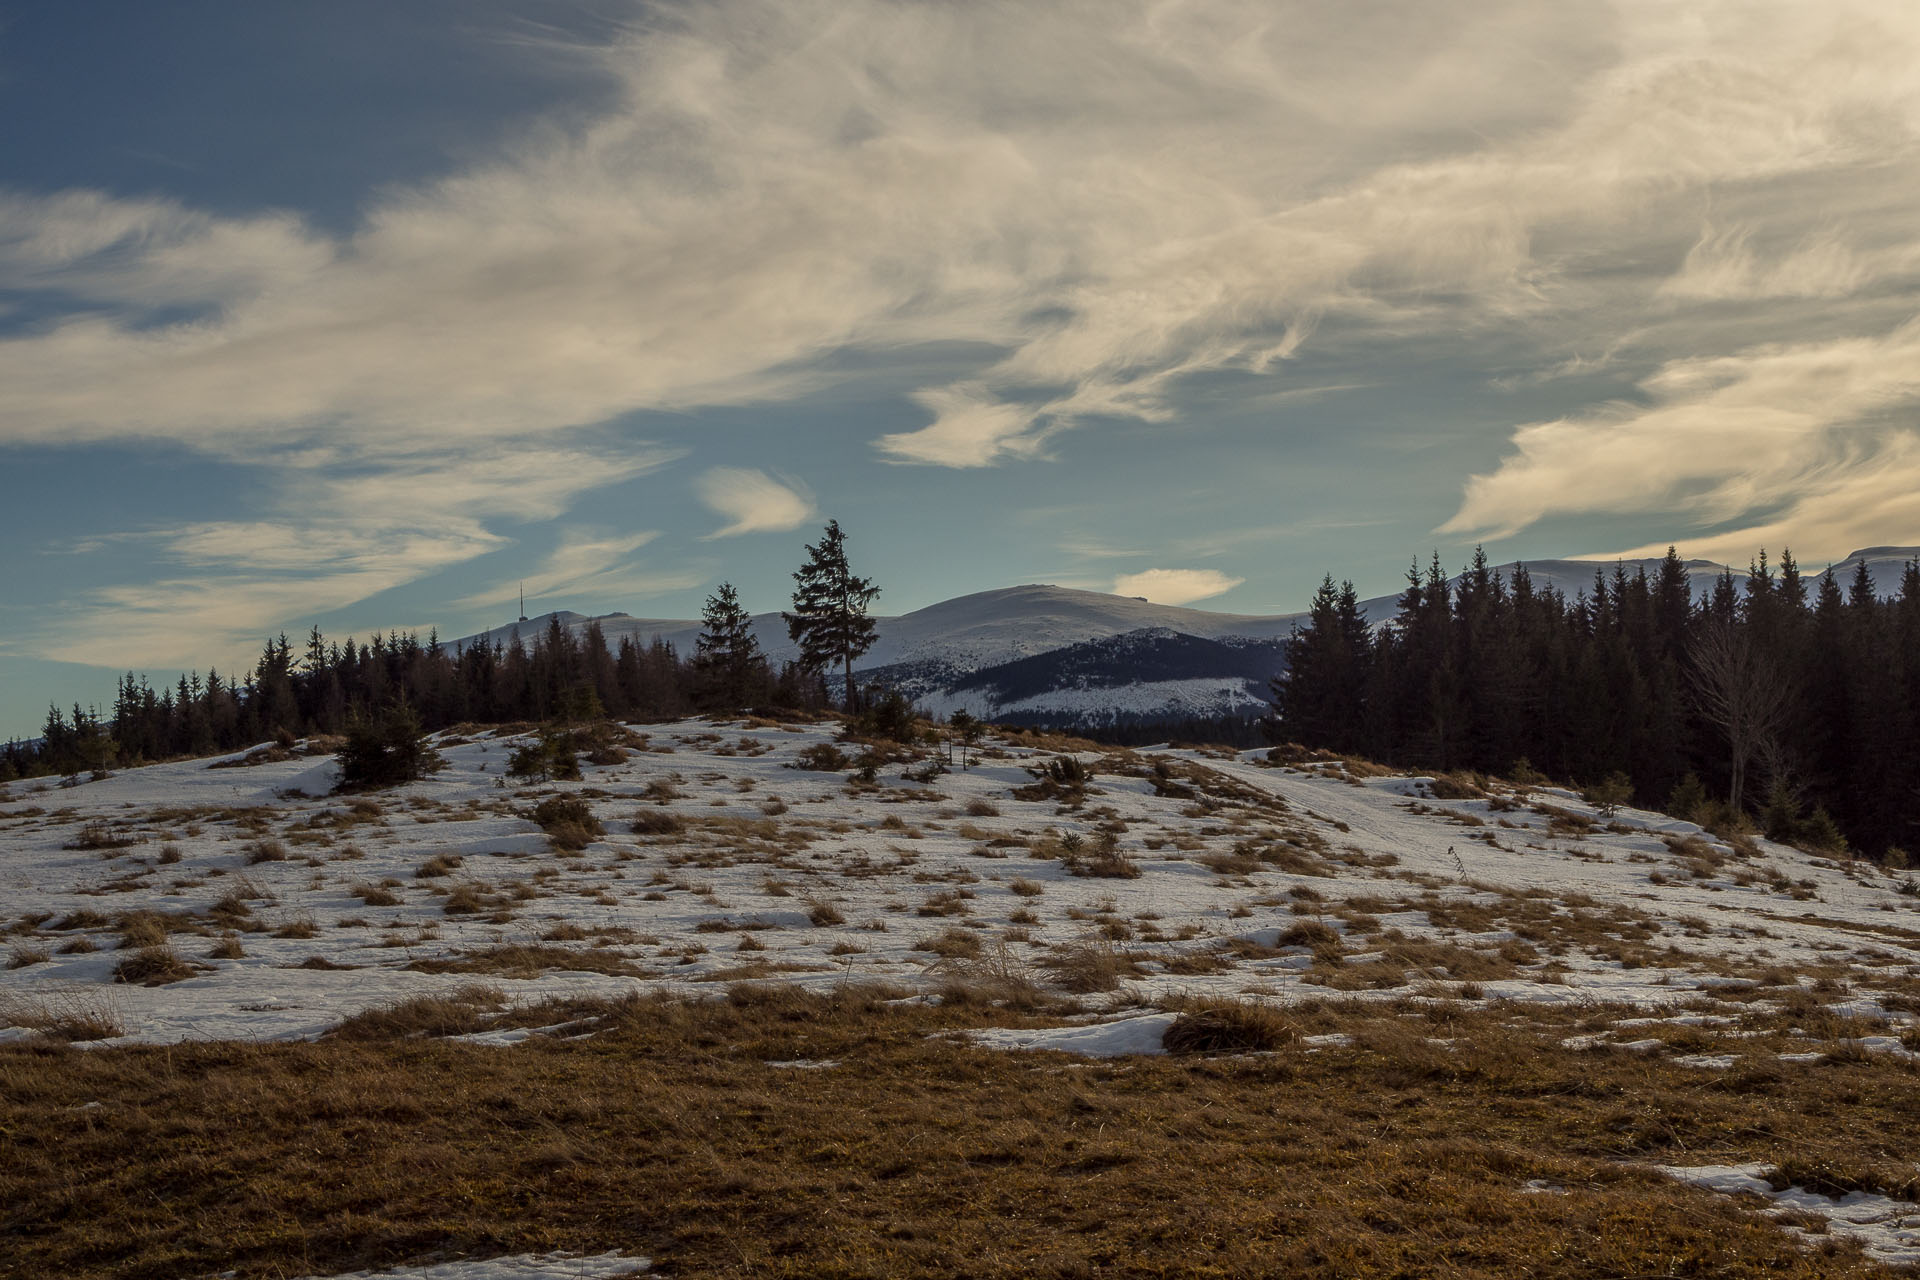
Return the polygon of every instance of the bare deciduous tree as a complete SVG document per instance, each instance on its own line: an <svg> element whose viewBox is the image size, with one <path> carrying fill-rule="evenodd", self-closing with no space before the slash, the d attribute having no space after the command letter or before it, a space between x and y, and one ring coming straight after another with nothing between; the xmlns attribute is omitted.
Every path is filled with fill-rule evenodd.
<svg viewBox="0 0 1920 1280"><path fill-rule="evenodd" d="M1689 682L1696 709L1726 735L1730 751L1730 806L1737 813L1741 808L1747 766L1756 755L1770 750L1791 709L1792 693L1771 657L1753 645L1746 634L1730 623L1714 622L1699 629L1689 647Z"/></svg>

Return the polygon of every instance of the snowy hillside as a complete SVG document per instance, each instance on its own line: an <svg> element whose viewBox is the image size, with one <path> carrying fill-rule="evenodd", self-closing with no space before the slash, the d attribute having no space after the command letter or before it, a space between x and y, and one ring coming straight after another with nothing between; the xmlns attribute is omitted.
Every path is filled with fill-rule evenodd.
<svg viewBox="0 0 1920 1280"><path fill-rule="evenodd" d="M614 760L573 783L513 783L502 770L521 738L442 739L445 769L397 792L329 799L336 766L324 757L247 765L245 755L144 767L73 787L15 785L0 807L0 918L14 951L0 994L15 1039L33 1036L36 1014L66 1006L91 1008L131 1041L314 1036L365 1007L457 988L479 973L506 980L516 1001L762 978L814 987L857 977L926 985L948 973L941 930L1022 926L1015 952L1039 974L1103 920L1128 921L1129 967L1121 988L1136 999L1259 988L1282 1002L1333 989L1390 992L1447 977L1514 1000L1622 1000L1657 1014L1720 991L1754 992L1773 966L1851 965L1853 1013L1913 1023L1876 993L1920 963L1920 904L1899 876L1762 842L1726 843L1674 818L1624 811L1609 820L1569 793L1497 791L1442 801L1422 778L1350 775L1339 765L1274 768L1260 753L1118 752L1081 757L1094 774L1084 790L1033 783L1049 753L995 746L971 769L910 782L926 753L885 766L873 787L801 754L832 747L835 727L692 722L628 730ZM604 830L568 841L535 812L550 799L576 799ZM1434 949L1420 962L1395 959L1396 937ZM1303 933L1297 902L1317 903Z"/></svg>

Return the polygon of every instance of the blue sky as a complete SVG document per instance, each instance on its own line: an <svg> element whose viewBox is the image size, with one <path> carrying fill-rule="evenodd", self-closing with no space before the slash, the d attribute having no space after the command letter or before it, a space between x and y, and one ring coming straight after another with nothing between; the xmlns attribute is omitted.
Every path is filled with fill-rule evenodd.
<svg viewBox="0 0 1920 1280"><path fill-rule="evenodd" d="M1298 610L1324 571L1388 592L1410 558L1607 556L1667 546L1738 563L1786 544L1814 565L1862 545L1920 543L1920 16L1909 2L1601 4L1105 0L1044 6L889 0L558 1L0 4L0 433L0 736L34 732L48 702L109 699L116 671L245 666L268 635L420 628L462 635L506 620L523 579L530 607L688 618L723 578L757 611L781 606L804 543L833 515L889 613L992 587L1041 580L1248 613Z"/></svg>

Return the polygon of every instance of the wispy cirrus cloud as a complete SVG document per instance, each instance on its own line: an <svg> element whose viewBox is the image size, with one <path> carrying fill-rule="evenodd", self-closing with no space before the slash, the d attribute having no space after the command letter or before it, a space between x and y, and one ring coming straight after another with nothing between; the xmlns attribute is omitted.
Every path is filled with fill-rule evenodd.
<svg viewBox="0 0 1920 1280"><path fill-rule="evenodd" d="M549 520L561 515L579 494L666 466L679 451L624 443L616 448L558 447L542 451L497 449L460 457L391 458L384 466L344 471L321 468L287 476L272 516L241 520L206 521L90 540L96 552L139 543L181 572L87 591L40 625L29 641L38 657L108 666L182 666L251 660L261 639L294 618L316 618L506 547L511 539L491 526L494 519ZM655 535L565 539L543 567L542 581L552 592L616 590L637 594L649 578L621 566L621 558ZM511 590L456 603L464 608L501 603L513 596Z"/></svg>
<svg viewBox="0 0 1920 1280"><path fill-rule="evenodd" d="M1686 539L1692 554L1748 557L1757 546L1791 542L1804 557L1835 558L1896 533L1920 529L1920 435L1904 423L1920 398L1920 320L1912 320L1881 337L1765 346L1731 356L1669 362L1640 384L1644 403L1611 405L1600 412L1524 426L1513 434L1514 451L1493 471L1470 480L1461 508L1442 530L1504 538L1550 515L1574 512L1685 511L1688 525L1704 534Z"/></svg>
<svg viewBox="0 0 1920 1280"><path fill-rule="evenodd" d="M817 511L810 493L796 480L772 477L762 470L718 466L705 471L695 485L702 503L730 522L707 537L715 539L765 532L782 532L797 528L813 519Z"/></svg>
<svg viewBox="0 0 1920 1280"><path fill-rule="evenodd" d="M1905 247L1919 105L1920 19L1894 0L1694 4L1683 21L1653 3L1547 10L1515 0L1340 10L1252 0L946 6L721 0L666 8L579 57L620 90L616 107L576 125L550 126L464 173L383 194L351 235L330 235L291 216L218 217L168 202L69 192L0 201L0 266L13 286L83 299L63 318L0 342L0 439L177 438L211 446L321 435L373 449L451 436L515 437L641 409L761 401L809 384L808 360L839 349L960 340L1001 351L969 378L918 391L931 422L877 440L888 458L963 467L1034 456L1051 433L1105 415L1167 421L1183 379L1213 370L1277 371L1332 318L1386 332L1573 312L1624 287L1652 295L1691 195L1815 179L1826 203ZM1665 296L1696 299L1744 288L1826 296L1869 288L1911 259L1815 233L1773 266L1745 266L1743 234L1697 247ZM152 309L199 308L191 322L150 325Z"/></svg>
<svg viewBox="0 0 1920 1280"><path fill-rule="evenodd" d="M1113 581L1114 594L1143 597L1154 604L1183 605L1223 594L1240 585L1245 580L1210 569L1176 569L1154 568L1135 573L1119 575Z"/></svg>
<svg viewBox="0 0 1920 1280"><path fill-rule="evenodd" d="M1680 372L1819 334L1830 345L1898 346L1920 263L1920 16L1906 0L1714 0L1558 6L1503 0L1337 6L1269 0L1075 0L1048 6L903 4L890 0L718 0L659 6L573 57L614 92L611 107L544 123L450 176L384 189L344 235L284 212L232 215L87 191L0 195L0 282L37 316L0 336L0 444L160 439L310 474L353 475L355 493L402 501L435 482L420 461L458 449L537 458L566 433L636 411L774 402L848 374L829 357L942 344L965 369L909 389L920 416L873 439L881 459L960 469L1035 460L1114 419L1182 429L1184 389L1223 370L1276 380L1316 344L1487 343L1513 383L1644 334L1635 358ZM1811 429L1757 410L1741 451L1768 455L1751 469L1694 461L1729 444L1719 398L1652 381L1653 407L1581 412L1518 429L1515 460L1473 483L1450 530L1512 531L1557 513L1638 511L1729 520L1786 500L1777 476L1812 462L1835 492L1913 463L1893 442L1844 446L1839 434L1874 422L1821 409ZM477 483L466 506L434 513L414 562L497 539L488 523L542 505L510 485ZM807 495L768 477L758 496L714 481L725 537L798 525ZM1645 480L1658 463L1677 463L1682 481Z"/></svg>
<svg viewBox="0 0 1920 1280"><path fill-rule="evenodd" d="M619 534L574 527L563 531L558 544L525 580L506 581L454 603L460 607L481 608L502 606L514 601L523 589L530 603L544 609L568 608L574 603L628 600L699 585L703 576L683 568L670 568L635 560L633 554L658 539L658 530Z"/></svg>

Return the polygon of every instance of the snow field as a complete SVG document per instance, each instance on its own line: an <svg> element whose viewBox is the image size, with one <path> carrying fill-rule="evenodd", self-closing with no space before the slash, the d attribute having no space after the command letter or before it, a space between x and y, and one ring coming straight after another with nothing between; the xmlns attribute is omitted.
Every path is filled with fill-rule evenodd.
<svg viewBox="0 0 1920 1280"><path fill-rule="evenodd" d="M836 727L693 722L632 727L626 757L571 782L525 784L503 773L519 737L442 738L444 770L395 792L331 798L332 762L302 757L238 768L191 761L146 767L70 788L15 786L0 808L0 896L14 967L0 974L0 1038L31 1038L50 1007L91 1009L122 1031L99 1044L314 1037L365 1009L485 986L510 1005L661 990L716 994L734 980L789 982L816 989L872 980L918 992L991 981L1120 1010L1192 999L1466 998L1641 1009L1677 1049L1701 1034L1700 1009L1791 1008L1882 1053L1911 1053L1920 905L1898 877L1758 841L1742 850L1664 816L1622 810L1609 821L1563 791L1437 799L1432 779L1357 776L1335 762L1275 768L1258 753L1080 752L1094 774L1084 790L1037 784L1033 773L1056 753L1012 745L923 783L903 779L915 761L887 764L873 785L803 767L802 752L834 745ZM606 831L581 849L557 848L529 814L553 797L582 800ZM187 970L159 986L114 980L139 938L141 912ZM1588 1047L1648 1050L1648 1029L1597 1030Z"/></svg>

